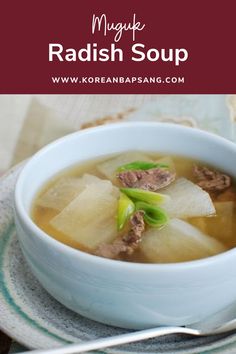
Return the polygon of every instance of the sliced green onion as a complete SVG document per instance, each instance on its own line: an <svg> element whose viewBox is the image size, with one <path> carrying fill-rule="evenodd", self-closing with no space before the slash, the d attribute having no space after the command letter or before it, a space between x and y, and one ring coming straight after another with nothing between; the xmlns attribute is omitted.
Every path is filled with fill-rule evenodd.
<svg viewBox="0 0 236 354"><path fill-rule="evenodd" d="M152 204L160 204L170 200L170 197L167 195L159 193L149 191L137 188L121 188L120 190L129 197L135 200L136 201L143 201Z"/></svg>
<svg viewBox="0 0 236 354"><path fill-rule="evenodd" d="M135 210L135 205L131 199L126 195L122 193L120 193L120 197L118 203L118 208L117 223L117 227L119 231L122 229L129 218L133 213Z"/></svg>
<svg viewBox="0 0 236 354"><path fill-rule="evenodd" d="M159 163L150 162L144 161L135 161L130 163L122 165L123 166L118 167L117 171L119 172L131 170L148 170L154 168L168 168L169 166L165 164Z"/></svg>
<svg viewBox="0 0 236 354"><path fill-rule="evenodd" d="M162 208L158 207L142 202L138 202L135 204L136 210L143 210L145 214L144 215L144 219L147 224L152 227L160 228L164 226L168 223L169 219L168 215L167 214Z"/></svg>

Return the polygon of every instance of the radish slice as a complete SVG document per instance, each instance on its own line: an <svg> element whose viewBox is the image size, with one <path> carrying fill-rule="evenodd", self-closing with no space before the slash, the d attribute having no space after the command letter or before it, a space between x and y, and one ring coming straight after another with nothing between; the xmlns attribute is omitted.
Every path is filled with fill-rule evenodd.
<svg viewBox="0 0 236 354"><path fill-rule="evenodd" d="M105 242L110 243L117 235L116 218L118 202L119 190L113 186L111 182L106 180L99 180L98 182L87 185L83 191L67 206L56 216L52 219L50 223L53 227L89 250L93 250L100 244Z"/></svg>
<svg viewBox="0 0 236 354"><path fill-rule="evenodd" d="M79 193L83 191L86 186L92 183L96 182L100 180L98 177L92 175L84 174L82 178L70 177L65 177L61 178L51 187L37 199L37 206L53 209L59 211L63 210Z"/></svg>
<svg viewBox="0 0 236 354"><path fill-rule="evenodd" d="M151 228L143 234L143 239L140 245L140 249L149 262L158 263L168 263L188 261L208 257L225 251L226 249L224 245L215 239L203 233L190 224L179 219L172 219L167 226L160 230Z"/></svg>
<svg viewBox="0 0 236 354"><path fill-rule="evenodd" d="M172 199L164 203L166 204L162 204L162 208L167 212L170 217L185 218L204 216L214 215L216 211L213 203L211 199L210 195L197 185L193 183L185 178L179 178L173 183L167 187L160 190L160 193L168 195Z"/></svg>
<svg viewBox="0 0 236 354"><path fill-rule="evenodd" d="M146 155L140 152L128 152L118 156L119 157L112 158L98 165L97 168L99 172L109 179L113 180L116 176L117 170L120 166L130 163L134 161L143 161L152 162L151 158L150 158Z"/></svg>

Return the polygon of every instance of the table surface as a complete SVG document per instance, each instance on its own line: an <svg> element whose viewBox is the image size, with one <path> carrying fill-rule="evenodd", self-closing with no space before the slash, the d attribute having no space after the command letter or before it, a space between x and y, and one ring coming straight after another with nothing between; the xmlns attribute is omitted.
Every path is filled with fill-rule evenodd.
<svg viewBox="0 0 236 354"><path fill-rule="evenodd" d="M13 95L9 96L3 94L0 98L0 174L3 174L8 168L30 156L47 143L54 140L59 137L71 132L78 130L81 126L98 119L102 119L101 124L105 116L108 121L111 117L119 120L124 115L128 114L130 110L139 108L143 104L149 102L158 100L159 95ZM0 354L15 353L21 351L23 348L13 341L10 338L0 331Z"/></svg>

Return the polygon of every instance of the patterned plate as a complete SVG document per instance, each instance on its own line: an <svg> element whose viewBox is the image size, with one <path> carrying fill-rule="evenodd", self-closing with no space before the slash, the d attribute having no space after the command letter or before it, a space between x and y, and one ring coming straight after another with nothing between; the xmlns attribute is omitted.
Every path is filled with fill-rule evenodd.
<svg viewBox="0 0 236 354"><path fill-rule="evenodd" d="M31 348L51 348L73 342L78 342L82 340L87 340L119 334L126 332L126 330L107 326L87 319L78 315L67 309L51 297L40 285L31 273L22 255L16 235L13 218L12 201L15 182L23 165L19 165L14 168L6 175L0 179L0 328L19 342ZM154 339L111 349L105 351L102 353L167 353L171 354L190 353L236 353L236 331L232 334L200 338L193 338L185 336L175 335L164 337L160 339Z"/></svg>

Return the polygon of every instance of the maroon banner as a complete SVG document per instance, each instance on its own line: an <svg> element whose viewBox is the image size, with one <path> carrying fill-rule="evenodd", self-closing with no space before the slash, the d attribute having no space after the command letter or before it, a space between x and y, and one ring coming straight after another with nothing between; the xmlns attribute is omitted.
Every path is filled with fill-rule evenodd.
<svg viewBox="0 0 236 354"><path fill-rule="evenodd" d="M2 2L0 28L1 37L0 78L0 93L170 93L236 93L235 1L231 0L218 1L202 0L194 1L184 0L114 1L96 0L83 2L78 0L62 1L55 0L35 2L27 0L15 1L10 0Z"/></svg>

